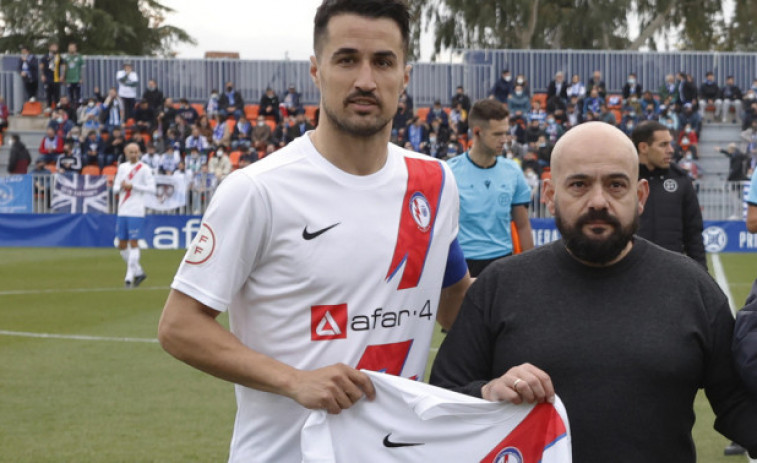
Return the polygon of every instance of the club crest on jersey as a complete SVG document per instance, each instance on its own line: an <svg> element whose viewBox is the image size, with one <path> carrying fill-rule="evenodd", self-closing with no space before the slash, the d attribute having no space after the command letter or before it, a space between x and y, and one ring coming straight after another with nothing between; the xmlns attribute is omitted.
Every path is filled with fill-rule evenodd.
<svg viewBox="0 0 757 463"><path fill-rule="evenodd" d="M215 247L215 236L211 227L203 222L198 233L195 237L187 253L185 260L186 263L194 265L198 265L208 261L213 254Z"/></svg>
<svg viewBox="0 0 757 463"><path fill-rule="evenodd" d="M343 339L347 337L347 331L348 313L347 304L339 304L337 305L320 305L311 307L311 340L314 341L339 339Z"/></svg>
<svg viewBox="0 0 757 463"><path fill-rule="evenodd" d="M523 463L524 459L521 453L517 448L513 447L507 447L499 452L493 461L493 463Z"/></svg>
<svg viewBox="0 0 757 463"><path fill-rule="evenodd" d="M678 184L676 180L672 179L666 179L663 183L663 187L666 191L671 193L675 192L678 188Z"/></svg>
<svg viewBox="0 0 757 463"><path fill-rule="evenodd" d="M424 195L420 192L415 192L411 197L409 205L410 211L413 219L421 231L425 232L429 230L432 220L430 204Z"/></svg>

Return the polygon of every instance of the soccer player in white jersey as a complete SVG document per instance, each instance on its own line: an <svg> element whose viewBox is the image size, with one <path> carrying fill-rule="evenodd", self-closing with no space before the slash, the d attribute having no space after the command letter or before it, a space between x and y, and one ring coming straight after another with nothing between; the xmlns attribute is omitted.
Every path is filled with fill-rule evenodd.
<svg viewBox="0 0 757 463"><path fill-rule="evenodd" d="M326 0L316 12L311 77L322 94L319 126L271 156L226 177L213 198L201 226L176 275L159 326L159 341L169 353L201 370L235 383L238 408L229 461L300 461L299 434L309 409L323 409L336 414L365 396L373 398L375 391L369 377L358 369L377 370L415 379L422 378L436 318L443 327L451 326L470 280L457 240L458 192L450 171L443 162L390 145L391 125L400 95L410 79L407 58L409 13L403 0ZM216 321L218 314L229 310L230 332Z"/></svg>
<svg viewBox="0 0 757 463"><path fill-rule="evenodd" d="M116 234L121 255L127 265L125 280L125 287L130 288L137 287L146 279L146 275L140 264L140 252L138 241L142 236L145 213L145 196L156 192L156 183L150 166L140 161L141 154L139 146L135 143L129 143L124 150L127 161L119 165L113 188L114 194L119 194L119 203L116 228Z"/></svg>

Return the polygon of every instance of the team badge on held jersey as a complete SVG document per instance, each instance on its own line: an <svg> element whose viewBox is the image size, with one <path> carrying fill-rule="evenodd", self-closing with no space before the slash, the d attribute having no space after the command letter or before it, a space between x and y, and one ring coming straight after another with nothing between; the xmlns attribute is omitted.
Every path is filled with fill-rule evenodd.
<svg viewBox="0 0 757 463"><path fill-rule="evenodd" d="M517 448L513 447L507 447L500 452L495 458L494 463L523 463L523 457L521 453Z"/></svg>
<svg viewBox="0 0 757 463"><path fill-rule="evenodd" d="M429 203L425 196L421 192L417 192L412 195L409 206L412 217L422 232L426 232L429 230L431 223L431 208Z"/></svg>
<svg viewBox="0 0 757 463"><path fill-rule="evenodd" d="M666 191L672 193L678 190L678 184L676 180L674 179L666 179L663 183L663 187Z"/></svg>
<svg viewBox="0 0 757 463"><path fill-rule="evenodd" d="M198 265L208 261L214 252L215 246L215 235L211 227L207 223L202 223L200 230L193 241L186 255L185 262L189 264Z"/></svg>

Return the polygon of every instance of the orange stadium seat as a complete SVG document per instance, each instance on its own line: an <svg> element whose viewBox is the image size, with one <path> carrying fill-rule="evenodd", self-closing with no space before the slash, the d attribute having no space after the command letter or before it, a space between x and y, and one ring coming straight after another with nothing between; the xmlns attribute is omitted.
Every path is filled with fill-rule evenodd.
<svg viewBox="0 0 757 463"><path fill-rule="evenodd" d="M547 94L545 93L534 93L531 99L532 106L534 104L533 103L538 101L540 104L540 108L544 109L546 108L547 98Z"/></svg>
<svg viewBox="0 0 757 463"><path fill-rule="evenodd" d="M35 117L42 114L42 103L38 101L33 102L28 102L24 103L21 114L23 116Z"/></svg>
<svg viewBox="0 0 757 463"><path fill-rule="evenodd" d="M257 104L248 104L244 106L244 110L245 116L248 120L256 120L259 112L259 105Z"/></svg>
<svg viewBox="0 0 757 463"><path fill-rule="evenodd" d="M227 126L230 133L231 133L234 131L234 127L237 121L232 117L228 117L225 122Z"/></svg>
<svg viewBox="0 0 757 463"><path fill-rule="evenodd" d="M430 107L420 107L416 109L416 116L420 118L421 120L425 121L430 111Z"/></svg>
<svg viewBox="0 0 757 463"><path fill-rule="evenodd" d="M117 166L109 165L104 167L103 168L101 174L107 177L109 186L110 185L112 185L118 170Z"/></svg>
<svg viewBox="0 0 757 463"><path fill-rule="evenodd" d="M317 125L316 116L319 106L317 105L306 105L305 108L305 115L308 120L314 125Z"/></svg>
<svg viewBox="0 0 757 463"><path fill-rule="evenodd" d="M191 106L192 107L197 111L198 115L199 116L203 116L205 113L205 108L203 104L199 103L192 103Z"/></svg>
<svg viewBox="0 0 757 463"><path fill-rule="evenodd" d="M46 169L52 173L56 173L57 169L56 164L54 163L49 163L45 165L45 169Z"/></svg>
<svg viewBox="0 0 757 463"><path fill-rule="evenodd" d="M266 118L266 124L270 127L272 132L276 130L277 125L274 119L270 119Z"/></svg>
<svg viewBox="0 0 757 463"><path fill-rule="evenodd" d="M518 254L522 252L522 248L520 242L518 231L515 222L511 221L511 238L513 245L513 249L512 254Z"/></svg>
<svg viewBox="0 0 757 463"><path fill-rule="evenodd" d="M239 167L239 162L241 155L241 151L237 150L235 150L230 153L229 157L233 168L235 169Z"/></svg>
<svg viewBox="0 0 757 463"><path fill-rule="evenodd" d="M100 174L100 168L96 165L85 165L81 172L81 175L86 175L99 176Z"/></svg>
<svg viewBox="0 0 757 463"><path fill-rule="evenodd" d="M616 120L616 124L621 124L622 118L622 113L620 109L610 109L610 110L615 116Z"/></svg>
<svg viewBox="0 0 757 463"><path fill-rule="evenodd" d="M613 94L606 97L606 101L608 109L618 109L618 110L622 109L622 103L623 97L619 94Z"/></svg>

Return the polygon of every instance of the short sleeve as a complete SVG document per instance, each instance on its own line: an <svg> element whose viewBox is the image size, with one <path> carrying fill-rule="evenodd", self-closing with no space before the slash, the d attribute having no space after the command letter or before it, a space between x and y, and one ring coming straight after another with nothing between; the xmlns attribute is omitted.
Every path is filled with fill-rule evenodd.
<svg viewBox="0 0 757 463"><path fill-rule="evenodd" d="M531 200L531 188L528 184L523 173L520 169L515 170L516 184L516 188L513 199L513 205L520 205L529 204Z"/></svg>
<svg viewBox="0 0 757 463"><path fill-rule="evenodd" d="M234 297L242 287L259 260L268 237L270 210L256 182L244 173L238 171L229 176L219 187L206 212L199 230L192 242L178 270L171 287L193 298L215 310L225 311Z"/></svg>
<svg viewBox="0 0 757 463"><path fill-rule="evenodd" d="M755 169L753 174L751 178L751 182L750 189L747 197L746 202L754 206L757 206L757 169Z"/></svg>

